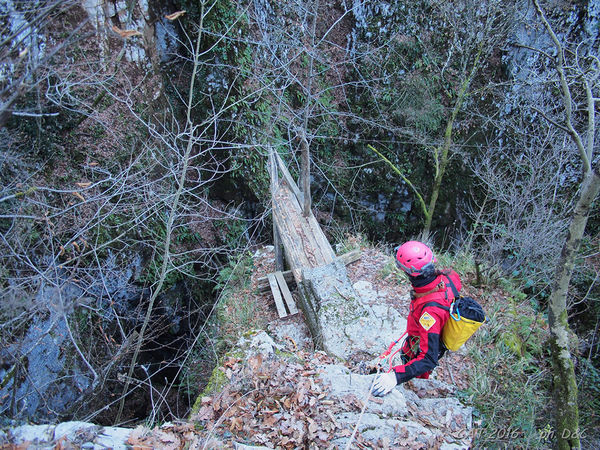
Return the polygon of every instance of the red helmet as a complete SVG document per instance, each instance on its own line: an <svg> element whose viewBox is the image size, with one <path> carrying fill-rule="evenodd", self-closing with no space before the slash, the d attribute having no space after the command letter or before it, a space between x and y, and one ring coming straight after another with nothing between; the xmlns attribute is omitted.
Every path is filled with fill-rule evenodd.
<svg viewBox="0 0 600 450"><path fill-rule="evenodd" d="M395 248L396 260L396 266L411 276L417 276L429 273L429 272L434 270L434 265L436 259L431 249L426 245L417 241L409 241Z"/></svg>

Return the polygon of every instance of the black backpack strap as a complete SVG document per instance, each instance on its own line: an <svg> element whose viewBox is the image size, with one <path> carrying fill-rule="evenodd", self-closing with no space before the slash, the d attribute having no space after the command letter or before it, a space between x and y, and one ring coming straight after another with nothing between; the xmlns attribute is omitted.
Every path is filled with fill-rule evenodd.
<svg viewBox="0 0 600 450"><path fill-rule="evenodd" d="M460 295L456 287L451 279L448 275L445 275L446 279L447 279L452 290L455 298L455 300L460 298Z"/></svg>
<svg viewBox="0 0 600 450"><path fill-rule="evenodd" d="M424 304L421 309L420 314L422 314L423 309L427 307L428 306L434 306L450 312L450 308L439 303L434 301L432 301Z"/></svg>

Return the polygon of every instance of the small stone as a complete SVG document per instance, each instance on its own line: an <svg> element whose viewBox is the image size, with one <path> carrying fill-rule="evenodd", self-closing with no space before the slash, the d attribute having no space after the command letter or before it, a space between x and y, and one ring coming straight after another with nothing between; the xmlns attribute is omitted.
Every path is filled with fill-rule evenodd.
<svg viewBox="0 0 600 450"><path fill-rule="evenodd" d="M96 425L90 423L77 421L71 421L58 424L54 430L54 440L57 440L63 437L67 437L69 440L73 440L79 432L86 431L92 428L96 427Z"/></svg>
<svg viewBox="0 0 600 450"><path fill-rule="evenodd" d="M95 439L95 443L106 447L115 450L127 450L127 445L126 443L133 429L128 428L112 427L104 427L100 435Z"/></svg>

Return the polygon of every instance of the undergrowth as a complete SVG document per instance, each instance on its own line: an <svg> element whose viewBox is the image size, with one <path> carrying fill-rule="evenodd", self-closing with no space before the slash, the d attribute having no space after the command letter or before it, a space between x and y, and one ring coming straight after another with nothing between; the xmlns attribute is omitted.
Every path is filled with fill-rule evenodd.
<svg viewBox="0 0 600 450"><path fill-rule="evenodd" d="M486 323L473 335L468 345L468 355L474 361L468 388L460 393L464 401L473 407L474 431L473 448L542 448L551 445L546 431L552 427L552 416L549 410L551 373L549 350L545 345L548 337L548 327L543 314L535 310L525 294L521 292L508 280L500 280L495 287L488 281L481 294L471 294L483 305L487 318ZM470 254L438 254L438 267L452 267L461 275L464 287L469 295L476 275L474 260Z"/></svg>
<svg viewBox="0 0 600 450"><path fill-rule="evenodd" d="M483 301L486 306L487 322L475 335L469 349L469 356L475 361L470 385L464 393L474 407L474 417L478 424L473 445L478 448L528 448L549 445L545 438L545 430L551 427L552 418L549 410L551 373L549 351L544 344L548 337L547 324L542 314L534 311L521 295L501 298L495 289Z"/></svg>
<svg viewBox="0 0 600 450"><path fill-rule="evenodd" d="M250 281L254 266L252 255L248 253L244 253L231 260L218 274L216 289L221 291L218 304L216 320L219 329L218 343L218 349L233 346L248 329L262 328L266 325L260 315L256 297L250 288Z"/></svg>
<svg viewBox="0 0 600 450"><path fill-rule="evenodd" d="M264 327L263 319L259 313L256 298L250 289L250 280L255 265L251 253L245 252L230 260L218 273L214 290L218 292L218 298L215 314L209 319L209 323L204 336L197 340L195 348L189 350L192 354L184 372L182 387L189 397L195 397L203 390L212 389L215 382L215 376L220 374L215 372L218 362L226 353L230 352L239 339L247 330Z"/></svg>

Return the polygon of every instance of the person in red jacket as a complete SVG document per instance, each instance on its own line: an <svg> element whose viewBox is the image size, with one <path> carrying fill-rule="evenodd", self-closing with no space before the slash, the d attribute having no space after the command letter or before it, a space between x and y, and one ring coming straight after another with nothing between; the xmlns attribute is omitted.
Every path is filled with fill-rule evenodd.
<svg viewBox="0 0 600 450"><path fill-rule="evenodd" d="M454 270L442 272L435 269L436 259L431 249L426 245L417 241L409 241L395 249L396 253L396 265L407 274L412 285L410 311L407 320L407 336L402 346L401 355L403 364L395 366L392 371L378 376L373 387L373 395L380 396L387 394L398 384L405 382L415 377L427 379L432 371L437 365L439 358L445 353L446 349L441 339L441 331L449 317L449 307L455 297L448 280L449 278L459 292L462 286L460 278Z"/></svg>

